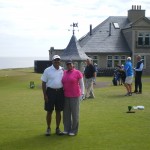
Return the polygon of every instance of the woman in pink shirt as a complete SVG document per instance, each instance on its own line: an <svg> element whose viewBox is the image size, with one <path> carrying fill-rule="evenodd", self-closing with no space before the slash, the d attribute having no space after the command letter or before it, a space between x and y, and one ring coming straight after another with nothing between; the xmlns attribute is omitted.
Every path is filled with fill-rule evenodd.
<svg viewBox="0 0 150 150"><path fill-rule="evenodd" d="M79 106L81 97L83 97L84 93L84 86L83 77L82 73L78 70L75 69L73 64L71 60L70 60L66 62L67 70L64 71L64 74L62 80L64 91L65 101L63 114L64 132L62 133L72 136L76 135L78 133L79 119Z"/></svg>

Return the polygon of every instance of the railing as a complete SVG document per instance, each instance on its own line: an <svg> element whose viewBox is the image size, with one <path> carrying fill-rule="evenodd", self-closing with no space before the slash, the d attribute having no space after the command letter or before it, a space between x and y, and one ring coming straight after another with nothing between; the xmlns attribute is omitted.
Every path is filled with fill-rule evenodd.
<svg viewBox="0 0 150 150"><path fill-rule="evenodd" d="M115 68L98 68L97 75L98 77L103 76L113 76L114 74L114 72Z"/></svg>

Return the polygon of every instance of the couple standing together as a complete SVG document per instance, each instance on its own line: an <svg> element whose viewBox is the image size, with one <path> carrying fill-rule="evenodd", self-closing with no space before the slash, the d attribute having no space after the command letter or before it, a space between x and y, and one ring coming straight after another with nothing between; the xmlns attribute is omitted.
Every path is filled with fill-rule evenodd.
<svg viewBox="0 0 150 150"><path fill-rule="evenodd" d="M47 136L51 134L51 128L52 114L54 109L55 109L56 115L56 134L58 135L62 135L66 134L72 136L76 135L78 133L79 121L79 108L80 100L84 95L84 84L83 77L82 73L78 70L75 69L72 61L70 60L66 61L66 64L67 70L64 71L62 67L60 65L60 56L56 55L54 55L52 59L53 65L45 69L43 74L41 78L42 82L42 86L43 94L45 102L45 108L44 108L47 112L46 118L47 126L46 134ZM63 111L63 118L64 130L65 131L61 132L60 128L61 117L61 111Z"/></svg>
<svg viewBox="0 0 150 150"><path fill-rule="evenodd" d="M135 71L135 89L133 93L140 94L142 94L142 83L141 76L142 78L143 65L144 67L143 61L140 55L139 55L135 58L137 59L137 63L135 68L132 67L131 58L132 57L128 57L126 63L124 67L124 69L126 73L126 77L124 85L125 85L127 92L128 93L124 96L132 96L132 89L133 73L134 75L133 70Z"/></svg>

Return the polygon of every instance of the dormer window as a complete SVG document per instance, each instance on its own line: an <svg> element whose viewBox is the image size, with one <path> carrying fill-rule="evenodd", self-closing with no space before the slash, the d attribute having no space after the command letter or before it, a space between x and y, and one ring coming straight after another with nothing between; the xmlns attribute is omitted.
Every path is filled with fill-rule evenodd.
<svg viewBox="0 0 150 150"><path fill-rule="evenodd" d="M138 40L138 45L143 45L143 41L145 40L143 40L144 36L143 33L139 33Z"/></svg>
<svg viewBox="0 0 150 150"><path fill-rule="evenodd" d="M146 34L145 37L145 45L150 45L150 34Z"/></svg>
<svg viewBox="0 0 150 150"><path fill-rule="evenodd" d="M138 43L137 41L138 45L139 46L150 46L150 33L146 33L142 32L144 33L139 33L138 38Z"/></svg>

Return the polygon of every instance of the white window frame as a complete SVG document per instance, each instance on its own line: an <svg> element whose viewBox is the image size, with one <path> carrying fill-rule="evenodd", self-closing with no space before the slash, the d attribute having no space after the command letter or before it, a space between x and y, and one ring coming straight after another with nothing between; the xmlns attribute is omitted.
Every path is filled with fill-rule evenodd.
<svg viewBox="0 0 150 150"><path fill-rule="evenodd" d="M88 57L92 58L93 64L95 64L93 63L99 64L98 57L98 55L88 55ZM97 59L94 58L95 56L96 58Z"/></svg>
<svg viewBox="0 0 150 150"><path fill-rule="evenodd" d="M108 55L107 58L107 68L113 68L113 57L112 55ZM108 66L108 61L112 61L111 63L111 67Z"/></svg>
<svg viewBox="0 0 150 150"><path fill-rule="evenodd" d="M124 55L108 55L107 58L107 68L113 68L118 66L115 66L115 61L118 61L118 65L122 65L122 61L126 62L124 61L126 61L126 56ZM111 60L112 62L112 66L110 67L108 67L108 61ZM116 65L117 65L117 64L116 63Z"/></svg>
<svg viewBox="0 0 150 150"><path fill-rule="evenodd" d="M126 61L126 56L125 55L121 55L120 58L120 64L122 65L123 64L124 65ZM121 62L124 61L124 63ZM124 57L124 58L123 59L123 57Z"/></svg>
<svg viewBox="0 0 150 150"><path fill-rule="evenodd" d="M113 62L113 66L116 67L117 67L118 64L119 66L120 61L118 60L120 60L120 56L118 55L114 55L113 59L114 57ZM115 62L117 61L119 63L116 64Z"/></svg>
<svg viewBox="0 0 150 150"><path fill-rule="evenodd" d="M141 55L141 57L144 63L144 67L142 68L146 69L146 56L145 55Z"/></svg>
<svg viewBox="0 0 150 150"><path fill-rule="evenodd" d="M113 23L115 29L120 29L119 24L116 22Z"/></svg>
<svg viewBox="0 0 150 150"><path fill-rule="evenodd" d="M139 32L138 34L137 41L137 45L140 46L150 46L150 32L146 33L148 32ZM149 44L145 44L145 39L148 38L149 38ZM139 43L139 38L142 38L142 45L140 44Z"/></svg>

